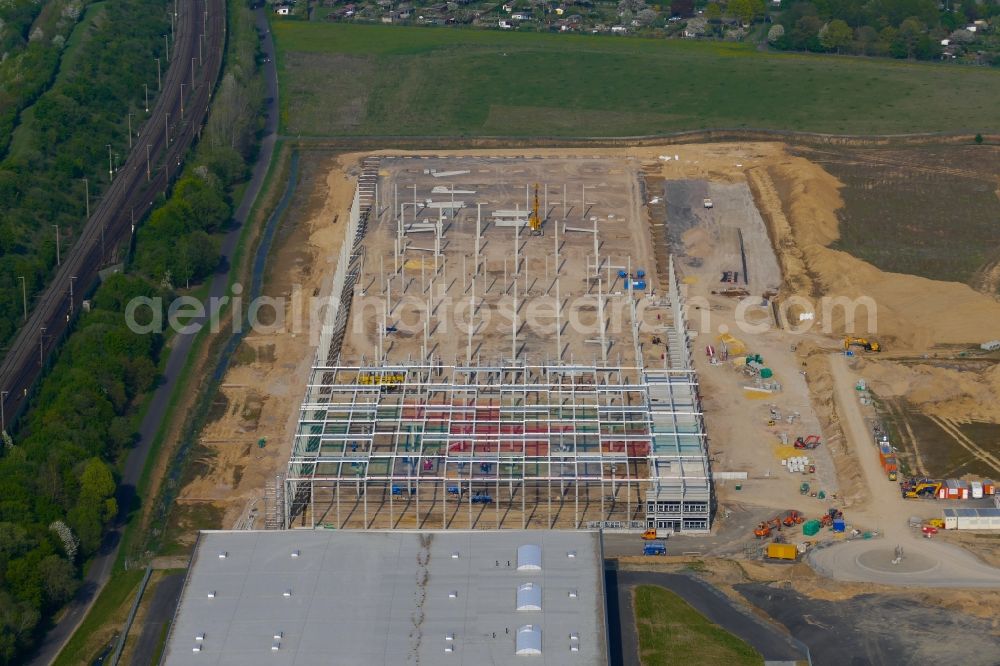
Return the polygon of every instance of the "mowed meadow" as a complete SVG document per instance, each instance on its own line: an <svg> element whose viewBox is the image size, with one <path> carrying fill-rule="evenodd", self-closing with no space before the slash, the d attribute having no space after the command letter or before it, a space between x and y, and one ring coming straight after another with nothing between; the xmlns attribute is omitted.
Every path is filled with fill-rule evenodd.
<svg viewBox="0 0 1000 666"><path fill-rule="evenodd" d="M849 57L766 53L746 44L396 26L311 23L276 19L273 24L281 86L282 127L285 134L313 136L363 135L448 136L635 136L705 128L762 128L845 134L896 134L951 131L986 132L1000 130L1000 72L994 69Z"/></svg>

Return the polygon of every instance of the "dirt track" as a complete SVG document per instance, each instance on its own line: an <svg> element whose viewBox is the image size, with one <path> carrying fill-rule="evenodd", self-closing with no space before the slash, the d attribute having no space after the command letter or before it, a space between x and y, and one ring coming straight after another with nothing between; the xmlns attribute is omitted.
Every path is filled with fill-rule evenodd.
<svg viewBox="0 0 1000 666"><path fill-rule="evenodd" d="M854 387L857 379L848 366L844 356L837 354L829 358L835 385L835 399L850 446L859 462L871 495L868 508L852 511L852 517L869 525L878 525L883 538L840 544L813 552L808 559L818 570L838 580L869 582L918 587L973 588L1000 588L1000 571L981 562L963 549L936 540L923 538L919 532L908 527L906 518L913 513L920 500L909 501L902 498L896 484L886 479L872 450L870 434L860 410ZM892 564L897 546L903 548L904 558L897 564Z"/></svg>

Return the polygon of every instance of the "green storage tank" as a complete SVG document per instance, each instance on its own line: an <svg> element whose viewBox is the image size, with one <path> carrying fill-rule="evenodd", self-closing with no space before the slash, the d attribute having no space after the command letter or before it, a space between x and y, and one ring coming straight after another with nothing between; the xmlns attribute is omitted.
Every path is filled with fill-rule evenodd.
<svg viewBox="0 0 1000 666"><path fill-rule="evenodd" d="M766 379L773 377L773 370L767 367L761 368L760 374L761 378Z"/></svg>
<svg viewBox="0 0 1000 666"><path fill-rule="evenodd" d="M819 520L811 520L804 523L803 528L803 534L806 536L813 536L817 534L820 530L821 525Z"/></svg>

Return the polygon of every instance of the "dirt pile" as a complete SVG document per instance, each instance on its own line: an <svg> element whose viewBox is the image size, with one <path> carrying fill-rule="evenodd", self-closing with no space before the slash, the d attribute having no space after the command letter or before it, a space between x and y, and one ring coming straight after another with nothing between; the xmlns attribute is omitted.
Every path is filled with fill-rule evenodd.
<svg viewBox="0 0 1000 666"><path fill-rule="evenodd" d="M867 332L889 342L893 349L926 350L936 345L979 343L1000 331L1000 303L964 284L936 281L910 275L883 272L868 263L829 247L838 237L837 210L844 205L838 190L843 186L819 166L803 158L788 157L748 169L747 175L778 251L786 281L785 296L793 294L813 299L822 297L841 298L857 303L854 331L863 335ZM834 307L828 301L826 310L818 302L817 325L825 332L839 336L851 323L843 307Z"/></svg>
<svg viewBox="0 0 1000 666"><path fill-rule="evenodd" d="M959 370L927 364L910 365L869 359L860 360L860 369L874 392L881 397L892 398L903 397L926 413L943 418L961 421L975 421L1000 422L1000 403L996 398L1000 393L1000 365L994 365L982 371Z"/></svg>
<svg viewBox="0 0 1000 666"><path fill-rule="evenodd" d="M868 499L867 489L860 468L855 463L847 444L833 398L834 387L830 368L828 351L813 342L806 341L796 346L796 354L805 369L805 375L811 396L811 402L822 427L825 436L824 445L829 449L836 468L840 491L839 499L848 507L866 503Z"/></svg>

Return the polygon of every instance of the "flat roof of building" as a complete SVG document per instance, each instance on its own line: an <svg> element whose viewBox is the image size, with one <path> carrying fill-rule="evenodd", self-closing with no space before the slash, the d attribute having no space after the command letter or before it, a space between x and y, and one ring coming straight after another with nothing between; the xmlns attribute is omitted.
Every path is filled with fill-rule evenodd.
<svg viewBox="0 0 1000 666"><path fill-rule="evenodd" d="M527 661L549 665L591 665L608 663L601 535L595 531L377 531L287 530L201 532L166 648L165 665L199 664L296 664L518 664Z"/></svg>

